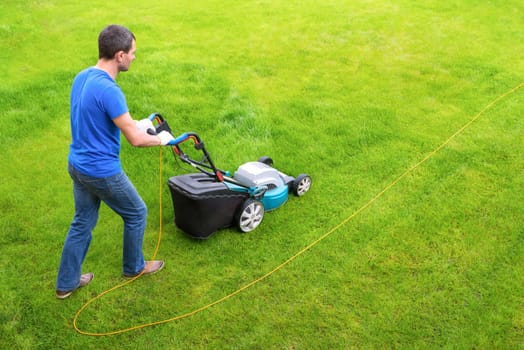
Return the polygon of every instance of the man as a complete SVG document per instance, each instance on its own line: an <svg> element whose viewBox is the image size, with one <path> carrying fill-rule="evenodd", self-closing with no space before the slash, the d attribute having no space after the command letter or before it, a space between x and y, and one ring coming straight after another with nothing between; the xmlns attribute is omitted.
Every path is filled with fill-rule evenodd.
<svg viewBox="0 0 524 350"><path fill-rule="evenodd" d="M72 140L68 159L69 163L68 170L73 182L75 213L64 243L56 285L56 298L64 299L71 295L75 290L88 284L94 277L93 273L82 274L82 265L90 244L92 233L98 219L98 213L101 201L105 202L111 209L121 216L124 222L123 253L123 277L133 277L141 273L151 274L163 269L164 262L159 260L145 262L142 251L143 236L146 224L147 207L122 169L120 161L120 134L122 133L130 144L136 147L144 147L165 145L174 138L166 130L156 135L147 134L147 129L154 126L148 119L134 121L129 112L123 92L115 82L118 74L127 71L135 57L136 45L135 36L126 27L111 25L103 29L98 37L99 59L96 66L85 69L76 76L72 84L70 100L70 117Z"/></svg>

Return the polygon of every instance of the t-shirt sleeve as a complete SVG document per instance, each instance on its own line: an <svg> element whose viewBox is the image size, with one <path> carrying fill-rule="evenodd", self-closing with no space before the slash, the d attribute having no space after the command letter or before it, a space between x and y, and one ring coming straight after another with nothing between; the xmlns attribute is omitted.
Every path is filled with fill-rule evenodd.
<svg viewBox="0 0 524 350"><path fill-rule="evenodd" d="M123 93L119 87L116 85L111 87L110 87L104 91L103 98L104 109L111 119L113 119L129 111L128 109L125 97Z"/></svg>

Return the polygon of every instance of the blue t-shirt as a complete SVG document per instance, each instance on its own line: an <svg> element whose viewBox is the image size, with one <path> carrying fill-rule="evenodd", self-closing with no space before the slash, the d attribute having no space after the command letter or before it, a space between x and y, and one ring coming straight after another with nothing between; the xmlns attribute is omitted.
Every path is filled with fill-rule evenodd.
<svg viewBox="0 0 524 350"><path fill-rule="evenodd" d="M70 146L69 161L77 170L86 175L98 178L108 177L117 174L122 171L120 160L120 129L114 124L113 119L125 113L128 109L124 94L116 83L107 72L91 66L79 73L75 78L72 85L70 100L70 118L72 137L72 142Z"/></svg>

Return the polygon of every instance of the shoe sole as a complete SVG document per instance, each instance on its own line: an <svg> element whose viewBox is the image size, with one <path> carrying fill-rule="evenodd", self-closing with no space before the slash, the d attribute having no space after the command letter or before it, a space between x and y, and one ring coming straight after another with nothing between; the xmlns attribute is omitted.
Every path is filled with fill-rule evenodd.
<svg viewBox="0 0 524 350"><path fill-rule="evenodd" d="M62 292L65 294L59 294L57 291L55 294L56 298L62 300L67 298L73 294L73 292L80 288L81 288L88 285L94 278L94 274L90 273L87 273L91 275L89 280L87 280L87 282L82 283L82 280L80 283L79 287L77 287L76 289L66 292Z"/></svg>
<svg viewBox="0 0 524 350"><path fill-rule="evenodd" d="M69 291L71 292L68 292L64 294L60 294L56 293L56 297L57 299L61 299L61 300L65 299L71 295L72 295L73 291Z"/></svg>
<svg viewBox="0 0 524 350"><path fill-rule="evenodd" d="M142 272L135 275L127 275L123 274L123 277L127 279L131 279L136 277L139 276L151 275L155 274L160 271L162 270L165 265L164 261L163 263L162 261L162 265L157 269L153 271L149 272Z"/></svg>

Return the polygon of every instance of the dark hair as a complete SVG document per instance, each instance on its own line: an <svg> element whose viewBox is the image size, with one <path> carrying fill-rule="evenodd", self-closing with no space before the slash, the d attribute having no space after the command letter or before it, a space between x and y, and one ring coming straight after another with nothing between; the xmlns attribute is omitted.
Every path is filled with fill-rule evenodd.
<svg viewBox="0 0 524 350"><path fill-rule="evenodd" d="M109 25L103 29L100 33L98 38L99 58L112 59L117 52L122 51L127 52L131 49L133 40L135 40L134 34L128 29L122 26L118 25Z"/></svg>

